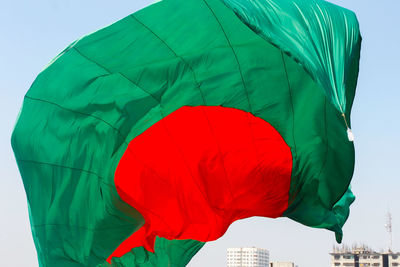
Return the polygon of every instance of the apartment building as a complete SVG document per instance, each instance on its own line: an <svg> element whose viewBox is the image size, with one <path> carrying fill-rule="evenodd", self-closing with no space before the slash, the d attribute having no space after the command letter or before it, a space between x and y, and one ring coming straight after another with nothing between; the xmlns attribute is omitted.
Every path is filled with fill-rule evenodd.
<svg viewBox="0 0 400 267"><path fill-rule="evenodd" d="M400 253L388 252L376 252L371 249L367 247L363 246L364 247L343 248L336 248L331 254L331 267L400 267Z"/></svg>
<svg viewBox="0 0 400 267"><path fill-rule="evenodd" d="M251 247L243 247L239 248L227 248L227 267L269 267L269 251L265 249L261 248Z"/></svg>

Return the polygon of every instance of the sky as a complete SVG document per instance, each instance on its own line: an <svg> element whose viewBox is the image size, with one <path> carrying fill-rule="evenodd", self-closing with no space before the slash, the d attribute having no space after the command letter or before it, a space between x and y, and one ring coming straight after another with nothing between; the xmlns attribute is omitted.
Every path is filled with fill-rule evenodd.
<svg viewBox="0 0 400 267"><path fill-rule="evenodd" d="M35 1L21 0L0 2L0 152L0 257L4 266L27 267L37 267L38 265L30 230L25 193L10 144L11 133L25 94L36 77L49 61L73 41L82 36L106 26L151 3L147 0L117 0L113 1L97 0L39 0ZM400 175L398 171L400 164L400 104L400 86L398 80L400 76L400 17L398 13L400 9L400 0L351 0L341 1L331 1L354 11L359 19L363 40L359 81L352 114L352 127L355 135L356 165L352 185L353 191L357 198L351 209L350 217L344 228L344 243L350 245L354 243L364 243L376 250L387 249L388 237L384 227L386 214L389 209L393 218L393 246L395 251L400 251ZM234 223L223 237L216 241L208 243L189 263L189 267L217 266L225 266L226 247L254 246L269 249L271 260L286 261L293 261L300 267L320 267L329 266L330 259L328 254L335 243L334 234L325 230L309 228L287 219L251 218Z"/></svg>

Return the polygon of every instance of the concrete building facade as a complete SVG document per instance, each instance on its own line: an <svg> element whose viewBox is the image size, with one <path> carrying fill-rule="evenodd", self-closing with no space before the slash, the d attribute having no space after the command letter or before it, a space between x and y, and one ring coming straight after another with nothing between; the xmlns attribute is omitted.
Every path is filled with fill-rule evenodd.
<svg viewBox="0 0 400 267"><path fill-rule="evenodd" d="M270 262L270 267L296 267L294 263L292 262Z"/></svg>
<svg viewBox="0 0 400 267"><path fill-rule="evenodd" d="M351 249L347 248L335 249L331 254L331 267L400 267L400 253L386 252L388 253L380 252L376 252L370 249L365 247L359 248L353 248Z"/></svg>
<svg viewBox="0 0 400 267"><path fill-rule="evenodd" d="M244 247L240 248L227 248L227 267L269 267L269 251L265 249L261 248L249 247Z"/></svg>

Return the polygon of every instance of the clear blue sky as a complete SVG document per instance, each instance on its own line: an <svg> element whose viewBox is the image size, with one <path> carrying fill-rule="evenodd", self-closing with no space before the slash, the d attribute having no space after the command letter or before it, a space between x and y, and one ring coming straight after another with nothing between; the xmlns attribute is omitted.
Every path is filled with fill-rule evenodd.
<svg viewBox="0 0 400 267"><path fill-rule="evenodd" d="M15 0L0 3L0 118L1 122L0 141L1 156L0 165L0 230L0 253L2 266L37 267L36 253L30 231L25 194L10 145L10 135L24 95L36 76L53 57L74 40L109 24L150 3L149 0L134 1L120 0L116 1L92 0L81 1L75 0L41 0L37 1ZM400 251L400 153L400 86L398 81L400 77L400 0L349 0L343 1L335 0L334 3L344 6L356 12L360 21L363 38L361 67L358 89L352 115L353 130L356 136L356 169L353 181L353 189L357 199L351 210L351 215L344 229L344 242L348 244L355 242L363 242L378 250L386 247L387 237L384 227L384 216L388 208L392 211L394 230L394 249ZM254 218L234 223L222 239L207 244L188 266L194 267L209 266L225 266L225 249L230 246L257 246L269 249L272 260L293 260L301 267L323 267L329 264L328 253L334 243L334 235L326 230L311 229L285 219L276 220L259 218Z"/></svg>

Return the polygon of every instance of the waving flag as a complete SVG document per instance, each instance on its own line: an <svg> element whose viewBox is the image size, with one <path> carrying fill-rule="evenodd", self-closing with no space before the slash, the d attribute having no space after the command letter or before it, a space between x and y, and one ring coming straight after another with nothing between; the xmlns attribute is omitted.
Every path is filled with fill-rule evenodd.
<svg viewBox="0 0 400 267"><path fill-rule="evenodd" d="M350 112L357 81L360 44L361 40L355 15L349 11L321 0L165 0L152 5L71 44L40 73L25 97L22 109L12 136L12 143L27 195L32 232L41 266L185 266L204 243L221 237L233 221L253 216L276 217L285 216L308 226L333 230L339 243L343 234L341 229L349 214L349 207L355 198L349 188L354 166L354 147L346 132L350 127Z"/></svg>

